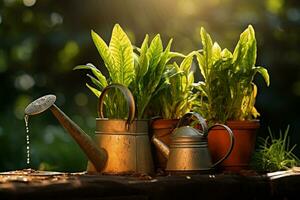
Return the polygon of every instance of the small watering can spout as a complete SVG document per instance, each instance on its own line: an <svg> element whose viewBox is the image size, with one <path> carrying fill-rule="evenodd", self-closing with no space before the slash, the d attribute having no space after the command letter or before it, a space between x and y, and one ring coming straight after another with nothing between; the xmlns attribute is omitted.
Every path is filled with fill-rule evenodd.
<svg viewBox="0 0 300 200"><path fill-rule="evenodd" d="M50 109L53 114L57 119L60 123L66 130L75 140L77 142L88 158L99 172L104 168L107 160L107 154L106 150L102 148L98 148L96 145L88 135L74 122L62 111L54 104L56 99L56 95L46 95L34 101L27 106L25 110L25 115L35 115L43 112Z"/></svg>
<svg viewBox="0 0 300 200"><path fill-rule="evenodd" d="M167 160L169 157L170 150L169 147L157 138L154 135L152 139L154 145L156 146L156 147Z"/></svg>

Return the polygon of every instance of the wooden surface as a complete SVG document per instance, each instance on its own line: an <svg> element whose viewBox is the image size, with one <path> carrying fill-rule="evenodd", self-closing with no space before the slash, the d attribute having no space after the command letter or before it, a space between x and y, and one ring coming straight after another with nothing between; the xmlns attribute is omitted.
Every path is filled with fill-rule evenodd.
<svg viewBox="0 0 300 200"><path fill-rule="evenodd" d="M273 179L265 175L243 174L192 175L162 176L152 177L144 175L122 176L94 175L88 175L84 173L65 173L45 172L26 170L12 172L0 173L0 199L53 199L57 200L64 199L152 199L248 199L300 199L300 175L278 177Z"/></svg>

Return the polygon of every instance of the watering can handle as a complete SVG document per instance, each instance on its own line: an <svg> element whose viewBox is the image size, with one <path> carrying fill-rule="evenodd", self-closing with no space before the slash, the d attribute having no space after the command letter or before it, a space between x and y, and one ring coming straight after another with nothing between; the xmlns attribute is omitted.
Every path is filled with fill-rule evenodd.
<svg viewBox="0 0 300 200"><path fill-rule="evenodd" d="M224 128L224 130L225 128L230 138L230 146L227 152L224 156L224 157L220 159L220 160L215 163L214 163L212 167L215 167L221 163L229 156L232 151L234 144L234 136L232 131L228 126L221 124L216 124L212 126L208 129L208 134L209 132L212 128L213 128L217 126L220 126Z"/></svg>
<svg viewBox="0 0 300 200"><path fill-rule="evenodd" d="M125 98L128 104L129 110L127 121L127 125L130 125L133 121L135 117L135 103L134 98L130 90L125 86L121 84L115 83L104 88L99 98L98 107L98 115L100 118L104 118L103 109L104 98L108 91L109 90L113 88L119 89L121 91Z"/></svg>
<svg viewBox="0 0 300 200"><path fill-rule="evenodd" d="M190 119L192 117L196 117L197 120L200 125L201 125L203 134L205 135L207 133L208 129L207 124L204 118L199 114L195 112L189 112L185 114L184 115L179 121L177 124L176 128L180 128L178 127L183 126L186 119Z"/></svg>

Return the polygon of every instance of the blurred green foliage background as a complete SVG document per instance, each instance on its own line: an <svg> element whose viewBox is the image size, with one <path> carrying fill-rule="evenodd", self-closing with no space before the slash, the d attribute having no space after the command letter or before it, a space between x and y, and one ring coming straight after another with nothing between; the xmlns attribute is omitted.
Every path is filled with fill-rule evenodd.
<svg viewBox="0 0 300 200"><path fill-rule="evenodd" d="M31 142L31 165L26 164L24 109L31 101L43 95L52 93L57 95L57 105L63 110L88 133L92 135L95 127L96 107L97 100L84 85L87 79L82 71L71 71L74 66L91 62L100 67L103 65L99 55L91 40L90 29L94 30L108 42L113 25L118 22L129 35L134 44L139 45L147 32L151 35L160 33L165 42L170 38L174 38L172 50L186 53L201 48L199 32L201 26L205 27L222 47L227 47L232 50L236 43L241 32L250 24L254 26L258 43L258 56L257 65L265 66L269 71L271 79L271 86L267 88L260 77L256 81L259 86L259 93L257 99L257 107L261 115L261 127L259 135L263 137L267 134L266 127L270 125L272 129L284 129L287 124L291 124L291 144L299 143L300 137L300 47L300 2L289 0L122 0L67 0L61 1L39 0L1 0L0 5L0 145L0 170L4 171L25 168L29 168L68 171L79 171L85 169L86 159L80 149L66 133L53 116L48 112L30 118L29 123ZM299 156L299 147L295 153Z"/></svg>

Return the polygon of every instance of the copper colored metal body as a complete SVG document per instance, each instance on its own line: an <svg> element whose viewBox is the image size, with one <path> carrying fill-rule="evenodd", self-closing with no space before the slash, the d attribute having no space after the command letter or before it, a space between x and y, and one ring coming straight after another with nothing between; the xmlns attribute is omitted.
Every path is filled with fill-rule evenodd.
<svg viewBox="0 0 300 200"><path fill-rule="evenodd" d="M172 139L171 143L169 147L153 136L153 141L155 145L162 153L168 160L167 164L166 171L171 172L177 173L179 172L183 173L190 172L205 172L209 171L219 164L227 158L231 152L233 147L234 141L232 132L227 126L218 124L214 126L222 126L227 130L230 137L230 147L227 152L226 155L214 164L212 163L208 147L207 137L208 133L211 128L208 129L205 121L199 114L195 113L186 113L179 122L176 129L172 132ZM201 130L199 130L190 126L183 126L184 122L192 117L196 117L198 122L201 126Z"/></svg>
<svg viewBox="0 0 300 200"><path fill-rule="evenodd" d="M107 87L103 90L99 99L99 118L96 119L96 142L99 147L106 149L109 155L107 162L101 173L114 174L148 173L152 173L154 170L149 138L148 131L148 120L134 120L135 110L135 106L134 99L130 91L124 86L118 84L114 84ZM127 120L117 119L108 119L103 117L103 101L104 97L110 88L118 88L123 94L128 102L129 111ZM89 165L88 169L89 173L94 171L93 166Z"/></svg>
<svg viewBox="0 0 300 200"><path fill-rule="evenodd" d="M100 147L106 149L109 155L105 167L102 171L102 173L109 174L121 174L144 173L153 173L153 165L151 151L150 146L150 142L148 134L148 120L134 120L129 126L129 130L125 120L97 118L96 123L96 144ZM88 172L93 172L94 170L93 166L88 165Z"/></svg>

